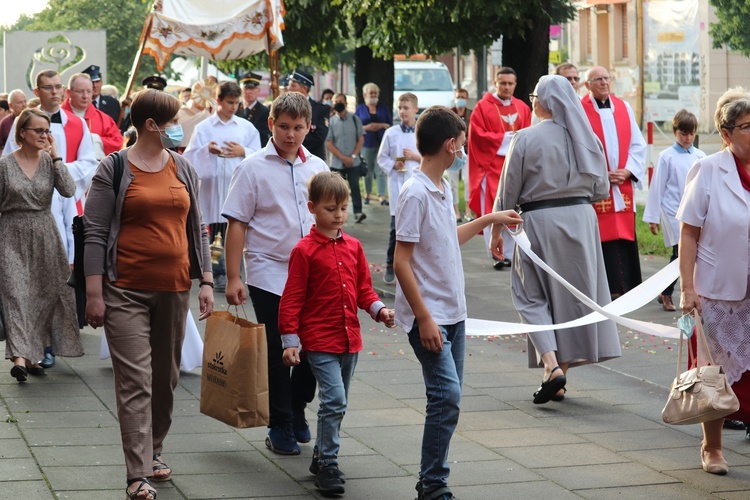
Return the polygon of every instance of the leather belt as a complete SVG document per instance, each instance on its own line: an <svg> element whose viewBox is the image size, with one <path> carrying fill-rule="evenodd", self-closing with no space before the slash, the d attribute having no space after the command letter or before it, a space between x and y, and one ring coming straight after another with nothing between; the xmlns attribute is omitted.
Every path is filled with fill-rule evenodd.
<svg viewBox="0 0 750 500"><path fill-rule="evenodd" d="M541 209L554 208L576 205L587 204L591 203L590 199L586 197L570 197L564 198L535 201L521 204L520 207L521 212L528 212Z"/></svg>

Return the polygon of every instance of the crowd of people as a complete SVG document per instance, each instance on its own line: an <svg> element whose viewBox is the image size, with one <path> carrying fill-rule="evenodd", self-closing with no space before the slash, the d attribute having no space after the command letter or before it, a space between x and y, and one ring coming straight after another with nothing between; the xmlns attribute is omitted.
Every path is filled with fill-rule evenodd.
<svg viewBox="0 0 750 500"><path fill-rule="evenodd" d="M535 252L579 290L603 307L642 283L636 232L635 190L642 188L646 177L645 143L629 103L611 94L611 75L603 66L590 68L583 83L575 66L564 63L539 81L528 103L514 96L518 77L511 67L497 70L494 87L470 109L468 90L457 88L453 108L434 106L420 112L418 96L407 92L397 97L397 125L374 83L363 85L361 103L350 113L345 94L326 89L313 100L314 76L299 68L289 73L282 94L267 106L259 100L262 76L249 71L232 81L201 80L171 96L161 75L144 78L144 89L120 102L103 83L96 64L70 76L66 86L55 70L36 75L33 105L19 89L0 99L0 275L0 304L6 332L6 358L13 362L10 374L20 383L55 366L55 356L83 356L80 327L104 328L112 361L129 499L157 497L153 482L170 481L173 472L161 455L170 426L193 280L199 281L200 320L212 314L215 292L224 292L231 306L250 301L267 334L270 422L265 444L273 453L297 456L312 438L304 410L319 391L318 422L310 469L322 493L344 494L345 475L338 466L339 435L362 342L357 312L361 308L388 327L402 327L422 368L427 399L417 499L453 499L449 484L448 448L459 418L467 311L460 246L481 231L493 268L510 270L514 306L525 324L556 324L582 317L590 311L513 245L510 231L523 227ZM714 123L725 144L721 152L708 156L693 146L698 123L694 115L683 109L673 119L674 144L660 154L643 219L679 260L683 313L701 313L712 355L725 369L742 407L731 419L750 422L750 356L745 354L750 330L744 326L750 302L750 217L750 92L735 87L718 101ZM564 401L570 368L621 356L616 324L605 321L575 328L532 333L527 336L529 368L543 368L542 384L532 395L533 404ZM355 223L362 224L373 196L391 212L383 281L395 287L395 308L390 310L376 295L363 245L343 230L351 200ZM724 419L704 423L700 460L707 473L727 474L721 440ZM85 287L70 288L65 283L76 256L70 226L76 214L83 219ZM675 311L674 282L657 297L665 311ZM210 240L223 239L224 256L212 264ZM466 208L463 218L459 211L459 180L464 181Z"/></svg>

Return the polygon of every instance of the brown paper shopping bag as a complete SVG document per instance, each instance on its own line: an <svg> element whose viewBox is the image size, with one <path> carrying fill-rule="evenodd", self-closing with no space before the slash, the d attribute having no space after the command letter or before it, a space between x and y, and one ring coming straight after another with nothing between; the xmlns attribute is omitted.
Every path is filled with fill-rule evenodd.
<svg viewBox="0 0 750 500"><path fill-rule="evenodd" d="M200 412L237 428L242 428L266 426L269 422L268 375L267 348L265 326L237 317L226 311L215 312L208 318L205 333L202 368Z"/></svg>

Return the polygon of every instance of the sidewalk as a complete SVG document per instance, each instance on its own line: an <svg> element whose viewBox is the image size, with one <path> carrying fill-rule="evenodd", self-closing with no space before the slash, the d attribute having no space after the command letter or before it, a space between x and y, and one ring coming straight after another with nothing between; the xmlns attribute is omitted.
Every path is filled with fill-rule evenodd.
<svg viewBox="0 0 750 500"><path fill-rule="evenodd" d="M744 441L744 431L724 431L724 448L730 467L729 476L719 477L702 472L699 459L700 427L663 425L660 414L675 372L676 342L621 330L623 358L570 370L566 401L537 406L530 402L543 372L526 368L526 340L522 337L467 339L465 384L460 423L451 448L451 487L459 499L573 498L744 499L750 494L750 441ZM125 471L117 424L110 362L98 359L100 332L86 327L82 333L87 355L76 359L59 358L46 377L19 384L7 374L12 364L6 360L0 368L0 498L42 499L63 498L100 499L123 498ZM403 332L386 329L362 313L364 346L352 386L350 407L343 424L340 464L347 476L346 499L414 499L425 401L420 368ZM183 373L176 395L173 427L165 445L164 458L173 469L173 481L156 485L160 500L235 498L299 499L319 498L308 470L313 444L304 445L301 457L281 457L264 448L265 429L236 430L199 413L200 372ZM518 321L510 299L509 272L492 270L480 237L463 246L469 316L493 320ZM346 230L361 240L372 264L374 285L391 297L394 287L383 284L380 272L385 258L389 218L387 207L368 205L364 224L347 224ZM654 302L631 316L641 319L675 323L677 314L666 313ZM645 277L666 265L666 260L645 257L642 262ZM316 404L307 413L314 433ZM217 308L227 307L223 297L217 297ZM191 304L196 312L198 296L194 293Z"/></svg>

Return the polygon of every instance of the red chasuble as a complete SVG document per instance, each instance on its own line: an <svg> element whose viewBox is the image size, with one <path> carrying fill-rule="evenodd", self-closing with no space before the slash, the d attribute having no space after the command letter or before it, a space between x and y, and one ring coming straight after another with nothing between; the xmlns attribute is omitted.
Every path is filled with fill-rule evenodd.
<svg viewBox="0 0 750 500"><path fill-rule="evenodd" d="M61 107L60 109L61 113L66 113L67 117L67 121L64 126L64 130L66 138L66 155L65 162L68 163L76 162L79 147L83 138L84 131L82 121L73 113ZM83 215L83 204L81 200L76 200L76 206L78 215Z"/></svg>
<svg viewBox="0 0 750 500"><path fill-rule="evenodd" d="M496 154L502 142L506 132L516 132L531 125L531 112L528 106L522 101L512 97L510 105L506 106L488 91L472 111L470 121L468 147L470 193L469 208L479 215L483 214L482 205L485 213L492 213L505 157ZM482 181L486 178L485 198L481 197L481 189Z"/></svg>
<svg viewBox="0 0 750 500"><path fill-rule="evenodd" d="M619 212L615 212L613 199L612 188L610 188L610 197L606 199L593 204L598 218L601 241L605 242L617 240L635 241L633 184L631 180L619 185L620 191L626 208ZM625 102L610 94L609 98L614 105L614 117L618 138L619 150L618 169L623 169L626 165L631 138L631 125ZM593 131L601 141L604 147L609 171L609 158L606 153L607 149L601 118L590 95L585 95L581 101L585 112L592 126Z"/></svg>

